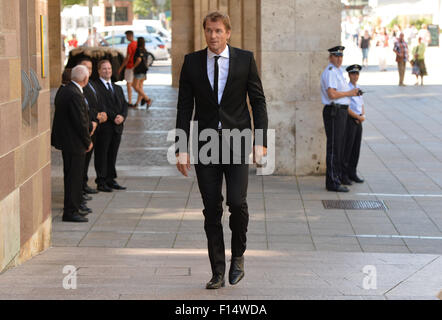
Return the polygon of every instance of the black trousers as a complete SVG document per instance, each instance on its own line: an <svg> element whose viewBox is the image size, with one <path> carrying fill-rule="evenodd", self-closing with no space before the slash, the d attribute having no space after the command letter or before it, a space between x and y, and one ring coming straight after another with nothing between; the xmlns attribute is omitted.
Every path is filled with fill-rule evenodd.
<svg viewBox="0 0 442 320"><path fill-rule="evenodd" d="M83 188L87 186L88 180L88 171L90 163L91 158L95 148L96 140L96 131L91 137L91 139L93 144L93 148L90 152L86 153L85 162L84 172L83 177Z"/></svg>
<svg viewBox="0 0 442 320"><path fill-rule="evenodd" d="M86 154L74 154L66 151L62 151L63 162L64 180L64 211L63 215L68 216L78 212L81 203L82 197L83 176L84 170L85 158Z"/></svg>
<svg viewBox="0 0 442 320"><path fill-rule="evenodd" d="M345 144L343 156L343 165L342 172L343 176L347 177L355 177L360 154L361 143L362 135L362 123L357 123L355 119L349 116L348 117L346 126L345 137Z"/></svg>
<svg viewBox="0 0 442 320"><path fill-rule="evenodd" d="M333 107L325 106L323 110L323 120L327 139L326 156L326 188L336 188L341 184L342 157L344 145L344 137L348 114L348 109L337 108L333 111Z"/></svg>
<svg viewBox="0 0 442 320"><path fill-rule="evenodd" d="M108 183L112 183L117 177L116 170L116 161L119 148L121 140L121 133L116 133L112 125L113 124L105 124L101 125L97 133L96 141L94 162L97 176L96 181L95 179L97 185Z"/></svg>
<svg viewBox="0 0 442 320"><path fill-rule="evenodd" d="M204 206L203 214L205 218L204 227L206 233L208 244L208 251L213 275L217 274L224 275L226 266L225 259L225 249L222 224L223 206L222 185L224 176L226 181L226 187L227 205L231 214L229 218L229 226L232 232L231 245L232 257L240 257L245 253L247 237L246 236L249 218L247 199L249 164L196 164L195 167L198 183Z"/></svg>

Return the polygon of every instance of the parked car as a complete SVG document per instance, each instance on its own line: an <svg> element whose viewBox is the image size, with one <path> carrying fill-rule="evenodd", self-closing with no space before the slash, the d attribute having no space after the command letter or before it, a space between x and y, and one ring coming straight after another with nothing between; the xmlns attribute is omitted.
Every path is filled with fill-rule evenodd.
<svg viewBox="0 0 442 320"><path fill-rule="evenodd" d="M146 29L148 33L153 34L155 34L161 37L166 44L166 46L170 54L172 40L171 37L171 33L167 30L161 27L149 25L146 25Z"/></svg>
<svg viewBox="0 0 442 320"><path fill-rule="evenodd" d="M147 33L143 34L134 34L135 41L139 37L144 37L146 45L146 49L148 53L148 59L149 67L156 60L167 60L170 56L165 43L160 37L150 34ZM103 42L100 44L103 46L108 46L113 48L117 50L125 56L127 52L127 47L129 43L127 39L125 34L117 34L112 37L112 36L105 37L107 44Z"/></svg>

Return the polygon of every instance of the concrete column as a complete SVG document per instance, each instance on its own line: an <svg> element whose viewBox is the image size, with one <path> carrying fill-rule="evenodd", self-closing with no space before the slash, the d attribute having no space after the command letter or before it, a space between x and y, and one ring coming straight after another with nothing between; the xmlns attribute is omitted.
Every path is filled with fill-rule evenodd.
<svg viewBox="0 0 442 320"><path fill-rule="evenodd" d="M261 2L261 49L262 79L268 104L269 122L269 128L276 129L276 173L283 175L306 175L321 174L325 172L325 149L326 143L322 117L322 106L320 98L320 76L328 61L328 48L340 44L340 19L341 7L340 0L267 0Z"/></svg>
<svg viewBox="0 0 442 320"><path fill-rule="evenodd" d="M61 75L64 68L63 61L64 63L64 55L62 51L61 26L61 18L60 14L61 10L61 0L48 0L48 21L49 54L50 64L49 63L50 85L51 88L57 88L61 83Z"/></svg>
<svg viewBox="0 0 442 320"><path fill-rule="evenodd" d="M184 60L184 55L193 51L194 47L194 0L174 0L172 3L172 12L173 16L172 27L173 30L172 35L172 59L173 63L172 66L173 86L177 88L179 81L179 76L182 64ZM195 0L196 2L200 0Z"/></svg>

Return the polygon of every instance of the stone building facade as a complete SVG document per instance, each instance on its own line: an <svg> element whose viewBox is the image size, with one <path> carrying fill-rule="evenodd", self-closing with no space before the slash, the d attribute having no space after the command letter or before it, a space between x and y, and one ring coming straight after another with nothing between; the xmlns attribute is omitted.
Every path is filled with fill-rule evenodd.
<svg viewBox="0 0 442 320"><path fill-rule="evenodd" d="M22 0L16 1L0 0L0 166L0 272L9 266L15 266L50 246L51 219L50 158L50 97L49 68L45 77L42 77L42 64L48 65L47 51L42 51L41 18L47 22L48 10L47 0ZM42 52L46 61L42 62ZM45 36L42 41L48 41Z"/></svg>
<svg viewBox="0 0 442 320"><path fill-rule="evenodd" d="M231 17L233 30L231 45L253 51L259 67L268 104L269 128L276 130L276 174L287 175L306 175L323 174L325 170L325 136L322 117L322 106L320 98L320 76L328 61L328 48L340 44L341 0L172 0L172 31L173 85L177 86L181 67L185 54L205 47L204 36L202 32L202 19L209 11L218 10L228 13Z"/></svg>

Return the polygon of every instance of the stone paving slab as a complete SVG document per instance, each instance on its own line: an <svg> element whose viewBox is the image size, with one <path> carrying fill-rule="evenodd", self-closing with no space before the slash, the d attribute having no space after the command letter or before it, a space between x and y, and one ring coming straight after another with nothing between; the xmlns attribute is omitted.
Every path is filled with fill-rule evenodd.
<svg viewBox="0 0 442 320"><path fill-rule="evenodd" d="M246 256L246 276L238 285L212 291L203 289L210 276L206 249L120 249L59 247L50 249L25 264L5 272L0 278L0 299L183 299L187 300L198 299L266 299L432 299L436 300L442 285L442 259L439 255L368 253L320 252L248 250ZM77 289L67 290L63 288L63 268L67 265L75 266L77 275ZM376 289L364 289L363 280L367 276L362 269L368 265L374 266L376 270Z"/></svg>

